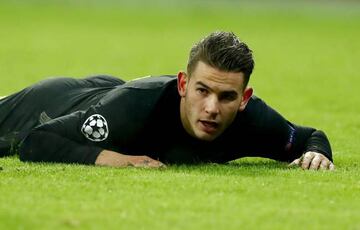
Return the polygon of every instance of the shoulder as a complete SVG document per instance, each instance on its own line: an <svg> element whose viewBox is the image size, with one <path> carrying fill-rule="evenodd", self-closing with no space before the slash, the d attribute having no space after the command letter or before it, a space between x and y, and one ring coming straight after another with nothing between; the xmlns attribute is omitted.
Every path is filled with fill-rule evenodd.
<svg viewBox="0 0 360 230"><path fill-rule="evenodd" d="M244 111L244 113L249 113L258 112L268 107L266 103L260 98L255 95L253 95L250 99Z"/></svg>
<svg viewBox="0 0 360 230"><path fill-rule="evenodd" d="M246 123L253 126L261 126L265 125L281 123L284 119L282 115L275 110L260 98L254 95L253 95L249 101L244 111L238 113L237 120L238 122L242 123Z"/></svg>
<svg viewBox="0 0 360 230"><path fill-rule="evenodd" d="M124 83L124 88L144 89L155 89L157 90L161 88L175 86L177 81L176 76L172 75L164 75L160 76L147 76L139 78L134 79L129 81L125 84Z"/></svg>
<svg viewBox="0 0 360 230"><path fill-rule="evenodd" d="M267 113L267 111L269 108L265 102L257 96L253 95L250 99L244 111L238 113L238 117L240 117L249 121L253 121L257 120Z"/></svg>
<svg viewBox="0 0 360 230"><path fill-rule="evenodd" d="M100 102L101 105L107 105L107 104L123 106L125 105L134 106L141 106L150 107L156 104L161 98L166 97L173 94L177 91L176 82L176 76L166 75L164 76L150 76L132 80L125 83L125 84L117 86L117 87L110 91L104 96Z"/></svg>

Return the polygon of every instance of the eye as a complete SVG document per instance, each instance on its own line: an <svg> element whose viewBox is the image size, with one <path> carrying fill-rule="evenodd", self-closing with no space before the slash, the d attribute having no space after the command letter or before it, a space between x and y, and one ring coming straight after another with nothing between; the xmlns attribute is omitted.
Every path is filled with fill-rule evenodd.
<svg viewBox="0 0 360 230"><path fill-rule="evenodd" d="M220 96L220 100L227 101L233 101L237 99L237 94L235 93L224 93Z"/></svg>
<svg viewBox="0 0 360 230"><path fill-rule="evenodd" d="M201 95L206 95L208 93L207 89L203 88L197 88L196 91Z"/></svg>

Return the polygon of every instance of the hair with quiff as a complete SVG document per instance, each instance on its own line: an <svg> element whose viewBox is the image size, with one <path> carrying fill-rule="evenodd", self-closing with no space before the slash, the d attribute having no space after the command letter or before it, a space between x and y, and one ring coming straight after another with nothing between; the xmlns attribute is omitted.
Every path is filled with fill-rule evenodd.
<svg viewBox="0 0 360 230"><path fill-rule="evenodd" d="M232 32L216 31L207 36L194 45L191 50L190 53L187 66L187 72L190 78L197 65L199 61L201 61L217 69L222 71L233 72L242 72L245 78L244 81L246 86L248 83L252 72L254 67L254 62L252 52L253 51Z"/></svg>

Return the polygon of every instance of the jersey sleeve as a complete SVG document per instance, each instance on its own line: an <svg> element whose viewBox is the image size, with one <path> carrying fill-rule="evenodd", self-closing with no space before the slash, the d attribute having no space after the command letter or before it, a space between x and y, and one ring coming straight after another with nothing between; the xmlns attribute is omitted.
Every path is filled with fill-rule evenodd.
<svg viewBox="0 0 360 230"><path fill-rule="evenodd" d="M243 156L255 156L269 158L281 161L291 161L299 157L304 153L308 151L315 151L323 154L332 161L332 153L330 144L327 137L323 131L311 127L307 127L295 124L287 120L281 115L257 97L253 96L249 102L246 108L235 121L235 126L231 132L231 136L236 137L228 147L239 150L230 157L236 159L240 151Z"/></svg>
<svg viewBox="0 0 360 230"><path fill-rule="evenodd" d="M76 113L57 118L37 127L29 133L27 137L22 142L19 148L20 158L22 161L45 162L71 163L88 164L94 163L98 155L103 150L100 146L88 142L79 131L78 128L83 118L84 114L83 112L74 112Z"/></svg>
<svg viewBox="0 0 360 230"><path fill-rule="evenodd" d="M149 96L147 90L123 88L120 90L116 90L106 96L96 105L91 107L86 111L80 111L51 120L35 128L22 142L19 149L20 159L24 161L35 161L89 164L93 164L100 152L104 149L119 151L119 147L125 146L130 142L137 137L153 108L156 95Z"/></svg>

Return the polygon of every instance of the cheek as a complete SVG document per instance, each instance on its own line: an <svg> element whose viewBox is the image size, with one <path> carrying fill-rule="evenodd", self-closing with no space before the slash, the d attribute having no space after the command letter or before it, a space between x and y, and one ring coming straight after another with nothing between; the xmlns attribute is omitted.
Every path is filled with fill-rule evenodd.
<svg viewBox="0 0 360 230"><path fill-rule="evenodd" d="M198 105L196 101L193 98L189 97L188 100L189 98L187 105L187 111L189 115L194 115L198 109Z"/></svg>
<svg viewBox="0 0 360 230"><path fill-rule="evenodd" d="M202 107L202 102L203 101L199 100L198 95L189 93L186 98L186 108L188 116L191 119L197 119L197 116L201 113Z"/></svg>
<svg viewBox="0 0 360 230"><path fill-rule="evenodd" d="M226 106L223 111L225 113L223 113L227 122L227 123L231 123L235 118L239 110L238 111L239 107L239 106L236 102L234 105Z"/></svg>

